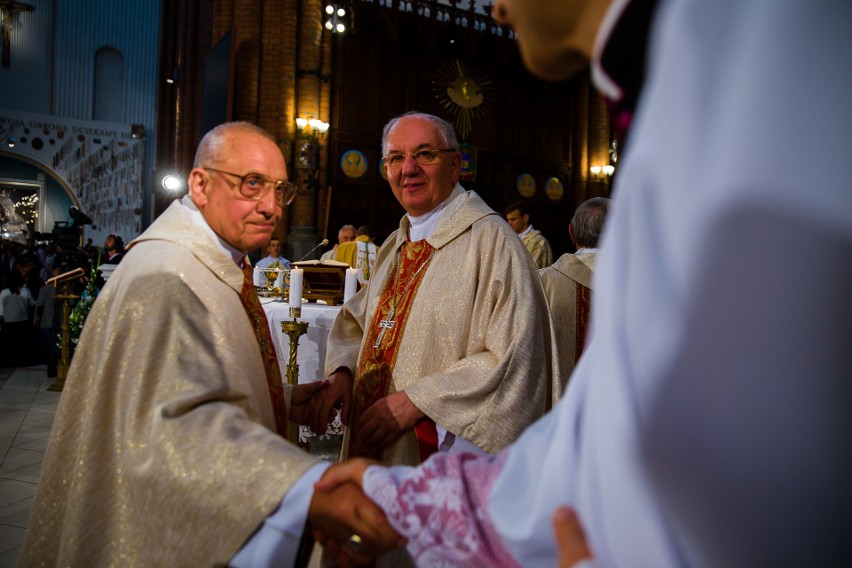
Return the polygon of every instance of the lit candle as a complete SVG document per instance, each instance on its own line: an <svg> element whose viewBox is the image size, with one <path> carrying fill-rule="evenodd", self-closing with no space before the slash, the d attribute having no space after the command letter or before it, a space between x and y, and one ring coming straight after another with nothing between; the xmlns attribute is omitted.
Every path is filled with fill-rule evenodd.
<svg viewBox="0 0 852 568"><path fill-rule="evenodd" d="M255 287L259 287L263 285L261 282L261 276L260 269L258 266L254 266L253 269L253 283Z"/></svg>
<svg viewBox="0 0 852 568"><path fill-rule="evenodd" d="M290 275L289 308L300 308L302 304L303 273L303 269L299 268L292 268Z"/></svg>
<svg viewBox="0 0 852 568"><path fill-rule="evenodd" d="M347 268L345 278L344 299L344 303L349 301L355 294L357 289L357 269L353 268Z"/></svg>
<svg viewBox="0 0 852 568"><path fill-rule="evenodd" d="M283 292L283 291L285 284L284 285L286 271L283 269L277 269L277 276L276 281L274 287L277 288ZM282 292L282 298L283 294Z"/></svg>

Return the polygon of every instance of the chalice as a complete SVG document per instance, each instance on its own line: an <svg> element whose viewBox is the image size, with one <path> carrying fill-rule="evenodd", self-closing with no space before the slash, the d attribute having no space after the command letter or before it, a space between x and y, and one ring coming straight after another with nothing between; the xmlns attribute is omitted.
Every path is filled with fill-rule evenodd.
<svg viewBox="0 0 852 568"><path fill-rule="evenodd" d="M265 284L265 291L264 295L273 297L281 295L281 288L275 286L279 275L283 270L276 267L270 267L268 268L261 268L260 271L264 278Z"/></svg>

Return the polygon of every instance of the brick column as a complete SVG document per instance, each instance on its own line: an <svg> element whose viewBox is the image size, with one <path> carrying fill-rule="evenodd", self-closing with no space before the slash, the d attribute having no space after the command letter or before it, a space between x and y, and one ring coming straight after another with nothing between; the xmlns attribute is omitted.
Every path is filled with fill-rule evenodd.
<svg viewBox="0 0 852 568"><path fill-rule="evenodd" d="M262 21L260 92L258 103L258 124L274 136L287 162L289 179L294 179L293 156L295 77L297 55L298 23L298 0L265 0L263 4ZM292 252L286 237L290 222L290 208L286 207L279 223L274 232L274 236L280 238L285 245L282 254L288 258L292 258Z"/></svg>
<svg viewBox="0 0 852 568"><path fill-rule="evenodd" d="M312 117L328 122L328 103L322 107L323 90L328 91L328 81L324 79L323 69L325 65L323 21L322 15L323 3L319 0L301 0L298 36L298 54L296 76L295 116ZM293 179L300 187L300 193L290 210L290 230L287 241L294 259L299 259L322 240L317 231L317 195L325 178L320 172L325 161L324 144L320 139L314 167L300 167L298 154L305 141L303 133L295 132L295 143Z"/></svg>

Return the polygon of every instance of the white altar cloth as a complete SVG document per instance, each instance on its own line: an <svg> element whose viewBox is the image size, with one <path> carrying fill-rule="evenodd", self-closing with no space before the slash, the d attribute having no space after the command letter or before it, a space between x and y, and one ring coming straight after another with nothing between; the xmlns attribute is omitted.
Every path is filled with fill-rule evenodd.
<svg viewBox="0 0 852 568"><path fill-rule="evenodd" d="M307 334L300 336L296 362L299 366L299 382L304 383L325 379L323 372L326 356L328 334L335 318L341 307L310 303L303 303L301 320L309 322ZM259 298L266 315L275 347L281 373L282 380L286 381L287 365L289 361L289 337L281 331L281 322L289 319L289 305L278 298ZM320 438L325 440L331 435L342 435L342 427L340 413L338 412L325 435ZM300 426L300 441L304 442L316 435L306 426Z"/></svg>
<svg viewBox="0 0 852 568"><path fill-rule="evenodd" d="M328 333L341 306L306 303L302 305L302 316L300 320L309 322L307 334L300 337L297 355L297 362L299 366L299 382L303 383L324 379L323 371L326 355ZM281 322L290 320L288 304L277 298L261 298L261 303L266 314L275 346L283 380L286 380L286 368L289 361L289 337L281 331Z"/></svg>

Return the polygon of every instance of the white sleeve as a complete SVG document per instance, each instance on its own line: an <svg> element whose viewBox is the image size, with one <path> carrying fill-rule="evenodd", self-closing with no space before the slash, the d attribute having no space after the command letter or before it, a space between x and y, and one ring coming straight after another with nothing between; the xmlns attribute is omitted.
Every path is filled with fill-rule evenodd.
<svg viewBox="0 0 852 568"><path fill-rule="evenodd" d="M320 462L308 469L288 491L277 510L267 518L255 533L232 559L229 565L235 568L256 568L293 566L307 518L308 510L313 493L313 485L324 473L331 464L327 462Z"/></svg>

